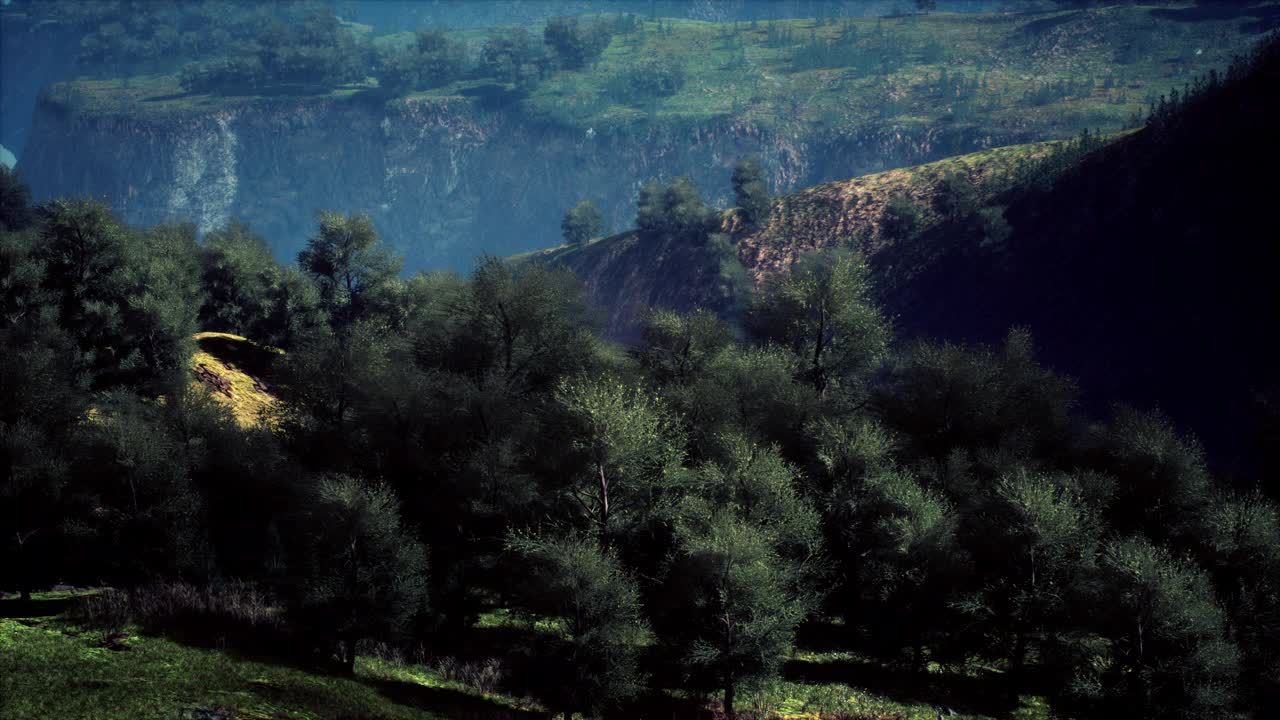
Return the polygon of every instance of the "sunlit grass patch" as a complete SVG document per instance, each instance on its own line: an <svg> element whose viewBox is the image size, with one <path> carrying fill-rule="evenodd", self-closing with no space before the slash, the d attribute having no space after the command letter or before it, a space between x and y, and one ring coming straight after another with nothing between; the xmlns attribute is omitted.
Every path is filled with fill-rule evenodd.
<svg viewBox="0 0 1280 720"><path fill-rule="evenodd" d="M266 378L273 357L281 351L262 347L243 337L225 333L203 332L194 335L198 350L193 354L191 366L198 382L204 384L216 400L230 408L240 426L249 427L271 416L277 401Z"/></svg>

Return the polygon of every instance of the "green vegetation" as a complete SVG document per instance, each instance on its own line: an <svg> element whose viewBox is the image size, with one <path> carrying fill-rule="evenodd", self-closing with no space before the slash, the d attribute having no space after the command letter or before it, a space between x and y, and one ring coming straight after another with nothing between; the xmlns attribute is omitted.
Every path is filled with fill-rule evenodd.
<svg viewBox="0 0 1280 720"><path fill-rule="evenodd" d="M518 706L512 698L491 696L425 666L367 656L359 658L353 677L333 676L264 660L245 659L214 649L188 645L126 629L96 630L38 611L13 617L13 600L0 602L0 714L13 720L35 720L48 717L125 719L177 717L228 718L366 718L382 720L433 720L476 708L493 716L516 715ZM35 601L56 607L67 605L67 593L37 593Z"/></svg>
<svg viewBox="0 0 1280 720"><path fill-rule="evenodd" d="M1197 440L1160 413L1121 405L1096 414L1075 382L1048 366L1029 331L1016 326L989 345L900 337L874 294L875 266L858 249L894 249L906 275L934 270L929 251L983 261L1028 248L1026 214L1077 211L1063 187L1086 196L1123 173L1088 174L1119 156L1145 172L1194 129L1231 126L1272 133L1280 40L1249 61L1154 105L1146 128L1105 148L1097 134L832 185L770 204L750 164L734 172L746 209L716 212L686 178L645 184L637 199L636 231L593 244L579 227L561 259L634 251L657 273L673 262L722 283L725 255L788 227L810 228L772 269L764 261L741 328L706 310L649 312L638 345L626 350L603 340L576 277L542 263L482 258L469 276L429 272L405 278L367 216L323 212L295 267L281 267L244 226L232 225L199 244L190 225L129 228L97 200L53 200L31 209L24 188L5 175L0 198L0 581L19 596L0 600L0 710L7 716L376 717L519 716L531 712L627 717L816 715L1009 718L1260 718L1280 695L1280 506L1213 469ZM248 425L210 395L224 381L188 370L196 348L272 380L274 400ZM603 26L554 22L558 63L590 68ZM201 320L281 346L277 353L227 334L195 333ZM85 597L39 593L65 582L106 586ZM851 215L875 220L852 240L831 231ZM789 25L764 28L770 48L794 44ZM1183 152L1193 170L1223 162ZM1137 213L1083 214L1117 224ZM887 72L902 65L893 53L878 60ZM1271 209L1251 187L1250 208ZM439 34L413 51L433 53Z"/></svg>
<svg viewBox="0 0 1280 720"><path fill-rule="evenodd" d="M571 245L582 245L600 234L603 229L603 217L597 205L590 201L584 200L566 212L561 225L563 235L566 242Z"/></svg>
<svg viewBox="0 0 1280 720"><path fill-rule="evenodd" d="M1033 14L961 15L936 13L877 18L816 19L724 24L624 15L552 19L539 26L480 32L419 32L427 48L409 33L368 40L350 31L334 42L368 43L366 50L343 52L343 58L368 54L382 57L371 74L396 95L414 90L412 97L465 97L494 84L522 91L512 99L526 116L599 133L643 123L684 127L731 118L756 127L817 135L885 125L904 130L943 125L973 129L975 136L1022 134L1030 127L1041 137L1069 137L1084 128L1120 129L1170 89L1245 52L1256 36L1232 18L1207 18L1186 24L1151 6L1118 6ZM82 81L53 88L50 98L85 112L157 113L197 111L272 95L259 85L243 82L233 98L185 93L175 80L139 76L128 80ZM360 74L326 73L325 87L293 88L291 92L338 99L374 89ZM478 62L460 65L463 44ZM241 63L252 54L238 53L219 63Z"/></svg>

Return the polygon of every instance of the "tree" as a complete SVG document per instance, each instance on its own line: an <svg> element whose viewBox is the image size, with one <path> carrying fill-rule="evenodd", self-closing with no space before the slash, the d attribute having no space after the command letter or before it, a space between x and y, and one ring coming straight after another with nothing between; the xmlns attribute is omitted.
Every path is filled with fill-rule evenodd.
<svg viewBox="0 0 1280 720"><path fill-rule="evenodd" d="M643 59L624 68L610 81L609 88L611 94L621 102L632 103L650 103L662 98L676 94L683 88L686 81L686 73L684 63L678 58L671 56L658 56Z"/></svg>
<svg viewBox="0 0 1280 720"><path fill-rule="evenodd" d="M502 82L511 83L521 87L528 88L536 82L542 71L542 66L545 62L545 54L540 46L536 44L534 38L523 28L493 30L486 38L480 52L481 66L485 72Z"/></svg>
<svg viewBox="0 0 1280 720"><path fill-rule="evenodd" d="M1066 452L1075 441L1077 391L1074 383L1040 364L1035 357L1031 335L1023 329L1013 329L1000 349L970 348L935 342L921 342L898 356L881 381L872 390L871 404L889 427L899 432L911 455L943 461L954 452L1022 448L1029 458L1052 459Z"/></svg>
<svg viewBox="0 0 1280 720"><path fill-rule="evenodd" d="M726 717L734 717L737 691L775 677L794 641L795 629L807 614L807 603L794 594L794 578L799 570L776 554L765 531L722 512L713 519L703 531L686 533L661 591L663 612L658 623L659 636L693 687L721 689L722 693Z"/></svg>
<svg viewBox="0 0 1280 720"><path fill-rule="evenodd" d="M1117 408L1114 420L1096 434L1103 455L1101 469L1117 477L1116 495L1110 509L1110 520L1113 527L1124 532L1141 532L1153 538L1176 542L1188 548L1204 530L1212 482L1201 447L1195 439L1181 435L1166 416L1158 412L1143 412L1123 406Z"/></svg>
<svg viewBox="0 0 1280 720"><path fill-rule="evenodd" d="M33 223L35 216L30 206L31 201L30 190L17 176L15 172L6 166L0 164L0 232L15 231L28 227Z"/></svg>
<svg viewBox="0 0 1280 720"><path fill-rule="evenodd" d="M562 233L566 242L571 245L584 245L593 237L597 236L603 230L603 217L598 207L593 201L583 200L566 212L561 224Z"/></svg>
<svg viewBox="0 0 1280 720"><path fill-rule="evenodd" d="M323 309L319 291L310 277L294 267L282 268L276 282L269 290L263 316L258 318L260 329L254 332L254 339L260 343L288 350L298 341L328 324L328 319Z"/></svg>
<svg viewBox="0 0 1280 720"><path fill-rule="evenodd" d="M766 446L734 433L722 439L723 459L699 466L695 478L698 500L705 501L708 508L731 512L740 520L764 531L775 553L793 567L795 585L789 589L799 596L807 589L803 586L823 573L821 528L819 514L801 493L801 477L798 470L783 459L776 447ZM683 511L688 512L691 503L687 500Z"/></svg>
<svg viewBox="0 0 1280 720"><path fill-rule="evenodd" d="M664 187L656 179L645 183L640 190L636 221L638 229L643 233L693 242L702 242L717 228L719 221L718 213L704 203L695 185L686 177L680 176Z"/></svg>
<svg viewBox="0 0 1280 720"><path fill-rule="evenodd" d="M859 618L870 628L873 639L884 649L895 653L904 647L911 650L911 667L917 674L925 671L925 648L940 649L956 626L951 605L969 572L969 560L957 537L959 517L943 496L923 486L912 473L871 454L869 463L847 451L859 449L857 444L827 445L820 450L829 484L827 522L834 550L852 584L845 608L846 618ZM874 434L865 434L863 439L871 439L873 449L878 443ZM828 443L839 436L828 435Z"/></svg>
<svg viewBox="0 0 1280 720"><path fill-rule="evenodd" d="M26 601L40 582L56 579L69 568L62 551L63 524L71 520L64 495L71 479L71 458L77 426L90 398L78 380L81 359L70 339L53 325L48 318L35 313L10 327L0 321L0 413L0 529L0 584L17 589ZM0 247L9 238L0 235Z"/></svg>
<svg viewBox="0 0 1280 720"><path fill-rule="evenodd" d="M581 469L571 480L566 492L583 514L593 530L607 543L617 534L621 534L651 519L663 504L674 499L666 494L683 451L662 403L643 391L609 377L562 381L556 396L574 426L573 447L585 458Z"/></svg>
<svg viewBox="0 0 1280 720"><path fill-rule="evenodd" d="M490 255L481 259L462 297L456 301L454 320L460 327L448 337L437 337L430 353L436 366L461 371L481 385L497 382L505 396L517 396L553 388L560 379L592 363L594 341L588 330L589 316L577 278L567 270L552 270L537 264L514 266Z"/></svg>
<svg viewBox="0 0 1280 720"><path fill-rule="evenodd" d="M672 384L683 385L703 376L714 357L730 345L733 339L730 328L712 312L699 308L687 314L661 308L655 308L646 320L643 332L645 347L639 359L660 387L668 387Z"/></svg>
<svg viewBox="0 0 1280 720"><path fill-rule="evenodd" d="M76 483L67 489L69 507L68 538L76 561L71 576L96 578L112 584L132 585L185 575L202 575L210 569L203 529L198 522L202 502L190 479L191 449L168 420L164 407L119 389L96 397L96 421L84 428L76 464L70 472Z"/></svg>
<svg viewBox="0 0 1280 720"><path fill-rule="evenodd" d="M323 638L336 653L342 668L349 673L353 672L359 643L371 639L392 639L404 631L411 621L426 610L426 551L401 524L398 500L390 489L344 475L318 477L301 515L295 518L296 548L291 558L291 575L296 578L288 588L288 612L319 638Z"/></svg>
<svg viewBox="0 0 1280 720"><path fill-rule="evenodd" d="M567 720L577 711L598 716L615 703L632 698L643 688L644 680L638 667L640 646L646 632L638 588L634 580L627 575L615 554L600 547L594 539L571 536L553 538L513 535L506 546L520 566L516 593L522 610L530 614L530 624L555 620L557 629L536 634L532 650L536 661L530 675L538 695L552 713L563 712Z"/></svg>
<svg viewBox="0 0 1280 720"><path fill-rule="evenodd" d="M1111 645L1102 663L1096 657L1084 658L1078 679L1072 684L1072 700L1081 704L1080 710L1093 717L1158 718L1195 718L1219 716L1228 711L1234 702L1239 659L1237 648L1227 639L1225 618L1214 597L1208 578L1197 568L1144 539L1117 540L1103 552L1101 567L1102 595L1093 607L1095 624Z"/></svg>
<svg viewBox="0 0 1280 720"><path fill-rule="evenodd" d="M390 308L394 303L395 282L403 261L384 249L368 214L344 216L338 213L323 211L318 214L319 229L298 256L299 267L313 278L318 286L322 304L335 328L341 328L357 320L370 318L380 313L389 321Z"/></svg>
<svg viewBox="0 0 1280 720"><path fill-rule="evenodd" d="M123 226L102 203L85 200L57 200L40 207L40 258L46 266L44 287L59 297L59 324L74 336L82 351L89 354L95 385L103 388L122 384L141 385L158 394L188 364L200 290L195 228L188 225L159 226L138 232Z"/></svg>
<svg viewBox="0 0 1280 720"><path fill-rule="evenodd" d="M1089 507L1069 478L1059 478L1021 470L1003 477L975 515L973 552L985 578L979 608L971 605L966 609L990 620L998 643L1008 655L1011 672L1011 691L1026 680L1023 675L1029 647L1036 646L1043 665L1060 652L1054 652L1081 624L1073 603L1079 601L1087 584L1093 580L1102 528L1101 519Z"/></svg>
<svg viewBox="0 0 1280 720"><path fill-rule="evenodd" d="M395 93L403 93L415 90L439 87L455 80L463 74L465 60L465 46L451 38L441 29L420 29L416 31L413 46L390 51L383 57L380 70L380 87Z"/></svg>
<svg viewBox="0 0 1280 720"><path fill-rule="evenodd" d="M357 321L339 333L327 328L321 328L300 339L279 365L278 387L283 403L283 428L300 448L310 450L303 456L313 462L322 459L341 464L351 461L350 453L361 443L362 425L356 421L365 409L366 399L382 382L397 342L384 323L374 320Z"/></svg>
<svg viewBox="0 0 1280 720"><path fill-rule="evenodd" d="M1254 706L1263 706L1280 696L1280 680L1274 671L1280 661L1280 513L1274 504L1258 492L1223 497L1213 503L1200 539L1205 566L1231 619L1233 636L1240 646L1242 657L1241 689L1251 693Z"/></svg>
<svg viewBox="0 0 1280 720"><path fill-rule="evenodd" d="M736 162L732 175L732 182L736 204L742 211L746 225L750 228L759 228L768 221L772 205L768 192L767 181L762 167L757 159L750 158Z"/></svg>
<svg viewBox="0 0 1280 720"><path fill-rule="evenodd" d="M901 241L909 238L918 230L920 223L920 211L912 199L901 193L894 193L883 206L879 221L879 225L882 236L890 240Z"/></svg>
<svg viewBox="0 0 1280 720"><path fill-rule="evenodd" d="M755 303L748 320L756 334L790 349L805 362L804 377L819 398L824 398L832 386L848 393L856 393L863 377L885 355L890 337L889 323L870 299L869 267L861 256L842 252L804 255L789 272L776 279Z"/></svg>
<svg viewBox="0 0 1280 720"><path fill-rule="evenodd" d="M553 49L562 67L572 70L578 70L595 61L609 44L612 38L612 30L608 23L601 21L583 22L576 16L548 18L544 30L544 43Z"/></svg>
<svg viewBox="0 0 1280 720"><path fill-rule="evenodd" d="M272 291L278 281L281 270L265 241L240 222L234 220L224 228L208 233L200 249L201 279L206 298L200 312L200 322L203 329L235 333L262 340L257 329L267 315Z"/></svg>

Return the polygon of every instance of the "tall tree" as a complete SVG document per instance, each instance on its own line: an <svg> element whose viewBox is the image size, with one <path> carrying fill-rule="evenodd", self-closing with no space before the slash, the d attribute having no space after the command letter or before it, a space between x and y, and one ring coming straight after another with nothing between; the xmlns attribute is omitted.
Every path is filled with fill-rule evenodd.
<svg viewBox="0 0 1280 720"><path fill-rule="evenodd" d="M582 468L571 480L566 492L583 514L594 532L606 541L651 519L663 504L674 501L668 490L683 453L678 437L663 405L644 391L612 378L563 381L556 395L575 428L573 445L584 457Z"/></svg>
<svg viewBox="0 0 1280 720"><path fill-rule="evenodd" d="M806 615L807 605L794 592L797 567L776 555L766 532L725 512L715 517L704 530L683 536L678 554L662 587L662 611L658 626L660 638L693 687L721 689L726 717L735 717L735 703L738 691L775 677L793 644L796 628Z"/></svg>
<svg viewBox="0 0 1280 720"><path fill-rule="evenodd" d="M272 291L277 285L281 271L265 241L251 231L247 225L233 220L227 226L207 234L200 249L201 278L206 298L199 314L202 329L236 333L260 341L262 332L257 326L262 325L269 312Z"/></svg>
<svg viewBox="0 0 1280 720"><path fill-rule="evenodd" d="M353 673L359 642L370 639L392 639L405 631L411 621L426 610L426 552L401 523L398 500L390 489L345 476L319 477L296 522L295 548L290 559L292 583L288 588L289 612L337 655L343 670Z"/></svg>
<svg viewBox="0 0 1280 720"><path fill-rule="evenodd" d="M639 654L646 632L637 583L627 575L615 554L600 547L594 539L570 536L555 538L515 535L508 541L508 550L518 558L520 579L516 592L522 610L530 614L530 624L545 623L548 618L557 621L556 629L535 634L533 651L537 661L530 675L538 695L551 712L563 712L567 720L576 712L598 716L619 702L632 698L643 688L644 680L638 666Z"/></svg>
<svg viewBox="0 0 1280 720"><path fill-rule="evenodd" d="M338 213L323 211L318 214L319 229L299 255L298 265L318 283L322 303L336 329L341 328L355 321L381 314L389 321L396 320L391 309L395 303L396 278L403 262L383 248L369 215L344 216Z"/></svg>
<svg viewBox="0 0 1280 720"><path fill-rule="evenodd" d="M1102 556L1101 577L1104 594L1095 605L1094 621L1111 646L1103 662L1084 657L1079 677L1071 686L1076 700L1084 703L1081 710L1094 717L1158 718L1196 718L1220 716L1229 711L1235 700L1235 685L1239 669L1239 651L1227 638L1224 614L1215 599L1208 578L1194 566L1144 539L1129 539L1111 543Z"/></svg>
<svg viewBox="0 0 1280 720"><path fill-rule="evenodd" d="M766 223L770 215L772 204L768 193L767 180L760 162L754 158L737 161L734 167L731 179L737 205L742 211L746 225L751 228L758 228Z"/></svg>
<svg viewBox="0 0 1280 720"><path fill-rule="evenodd" d="M854 254L837 252L825 254L812 254L802 257L790 272L777 278L751 309L749 320L757 335L789 348L805 362L803 375L820 399L833 387L851 395L858 394L864 376L886 353L891 334L889 323L871 300L870 271L864 259Z"/></svg>

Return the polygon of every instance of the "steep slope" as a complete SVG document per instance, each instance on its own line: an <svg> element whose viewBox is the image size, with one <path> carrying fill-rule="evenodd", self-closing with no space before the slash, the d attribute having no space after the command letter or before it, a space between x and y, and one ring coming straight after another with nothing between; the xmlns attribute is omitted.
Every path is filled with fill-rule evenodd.
<svg viewBox="0 0 1280 720"><path fill-rule="evenodd" d="M625 342L637 341L647 308L662 307L684 310L699 306L731 317L746 300L751 287L788 268L800 254L816 250L853 248L890 267L902 256L896 239L884 226L886 207L899 198L911 204L915 232L924 232L947 221L939 206L960 184L977 202L990 199L1007 188L1020 169L1055 151L1064 143L1052 142L1006 147L815 186L775 199L768 223L756 230L745 228L737 209L723 213L721 229L732 245L703 247L629 232L597 240L582 247L563 246L516 256L519 261L533 260L568 268L581 279L588 297L605 312L604 330L610 337Z"/></svg>
<svg viewBox="0 0 1280 720"><path fill-rule="evenodd" d="M1276 185L1270 178L1280 159L1280 42L1273 40L1246 74L1205 93L1162 120L1087 157L1050 186L1022 188L1001 198L1011 230L1006 243L984 247L952 222L927 233L920 244L940 250L918 277L888 290L885 299L905 333L984 341L993 340L1014 324L1033 327L1048 359L1079 378L1094 398L1113 398L1162 408L1200 434L1222 462L1235 466L1247 447L1274 447L1280 361L1280 286L1274 281L1280 258L1275 219ZM1258 418L1271 427L1269 439L1256 436Z"/></svg>

